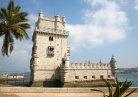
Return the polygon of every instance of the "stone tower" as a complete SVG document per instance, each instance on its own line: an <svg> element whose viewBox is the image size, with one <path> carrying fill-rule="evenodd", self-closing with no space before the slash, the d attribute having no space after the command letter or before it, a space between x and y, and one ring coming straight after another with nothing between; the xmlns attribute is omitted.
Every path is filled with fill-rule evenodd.
<svg viewBox="0 0 138 97"><path fill-rule="evenodd" d="M68 56L70 56L70 48L67 44L67 37L69 36L69 32L65 30L65 26L66 22L64 14L61 19L57 13L57 15L53 17L55 18L45 17L44 16L42 12L43 11L40 11L37 22L35 24L35 28L32 39L33 43L32 52L32 57L30 61L31 79L30 81L32 82L43 81L55 81L60 79L60 65L62 64L62 60L66 54L67 57Z"/></svg>

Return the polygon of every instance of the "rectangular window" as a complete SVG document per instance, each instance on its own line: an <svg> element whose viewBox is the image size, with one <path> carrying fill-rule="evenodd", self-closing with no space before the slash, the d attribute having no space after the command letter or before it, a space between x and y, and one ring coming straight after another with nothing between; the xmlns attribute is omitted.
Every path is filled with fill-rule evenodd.
<svg viewBox="0 0 138 97"><path fill-rule="evenodd" d="M67 53L70 53L70 50L67 50Z"/></svg>
<svg viewBox="0 0 138 97"><path fill-rule="evenodd" d="M51 35L49 38L49 41L53 41L53 37Z"/></svg>
<svg viewBox="0 0 138 97"><path fill-rule="evenodd" d="M95 76L92 76L92 78L95 78Z"/></svg>
<svg viewBox="0 0 138 97"><path fill-rule="evenodd" d="M79 79L79 76L75 76L75 79Z"/></svg>
<svg viewBox="0 0 138 97"><path fill-rule="evenodd" d="M108 78L110 78L110 75L108 75Z"/></svg>
<svg viewBox="0 0 138 97"><path fill-rule="evenodd" d="M100 75L100 78L103 79L104 78L103 75Z"/></svg>
<svg viewBox="0 0 138 97"><path fill-rule="evenodd" d="M63 61L62 63L64 66L65 62L65 61Z"/></svg>
<svg viewBox="0 0 138 97"><path fill-rule="evenodd" d="M84 76L84 79L87 79L87 76Z"/></svg>

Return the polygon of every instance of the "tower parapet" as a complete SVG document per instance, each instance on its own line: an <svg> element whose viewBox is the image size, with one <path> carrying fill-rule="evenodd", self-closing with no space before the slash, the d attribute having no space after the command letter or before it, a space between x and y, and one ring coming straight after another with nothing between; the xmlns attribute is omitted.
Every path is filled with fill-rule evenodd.
<svg viewBox="0 0 138 97"><path fill-rule="evenodd" d="M90 63L92 64L84 63L71 63L68 67L68 69L111 69L111 64L103 63Z"/></svg>
<svg viewBox="0 0 138 97"><path fill-rule="evenodd" d="M61 30L65 30L65 28L66 20L64 14L61 18L58 14L58 12L56 16L55 15L53 19L51 16L51 18L46 16L45 18L42 12L43 11L40 11L37 22L34 24L36 24L35 29L35 31L43 31L49 29L53 29L55 32L56 34L56 32Z"/></svg>

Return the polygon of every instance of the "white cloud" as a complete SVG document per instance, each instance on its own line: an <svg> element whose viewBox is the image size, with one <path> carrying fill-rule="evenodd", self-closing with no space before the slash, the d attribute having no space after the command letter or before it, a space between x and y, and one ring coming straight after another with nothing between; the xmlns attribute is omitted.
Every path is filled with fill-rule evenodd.
<svg viewBox="0 0 138 97"><path fill-rule="evenodd" d="M29 17L29 23L31 24L31 28L29 29L32 33L34 31L35 27L35 22L37 21L38 17L38 16L33 14L29 14L28 19Z"/></svg>
<svg viewBox="0 0 138 97"><path fill-rule="evenodd" d="M27 40L23 40L22 42L18 41L15 39L14 40L14 49L12 53L10 54L9 52L9 57L12 58L20 60L18 59L22 60L24 60L25 57L25 59L30 57L31 55L30 56L31 51L30 53L32 46L32 44ZM0 37L0 50L2 48L3 40L4 39ZM2 57L2 53L0 51L0 53ZM6 56L5 55L5 57L6 57ZM22 59L22 58L23 58L24 59Z"/></svg>
<svg viewBox="0 0 138 97"><path fill-rule="evenodd" d="M95 6L99 4L104 5L106 1L107 3L107 0L106 0L85 0L83 1L89 4L91 4L91 6Z"/></svg>
<svg viewBox="0 0 138 97"><path fill-rule="evenodd" d="M69 30L70 31L69 44L71 46L71 50L75 51L82 47L86 46L90 48L92 48L103 45L105 43L111 43L116 42L125 38L128 30L129 30L128 24L128 20L126 16L125 12L121 11L119 6L114 2L113 1L101 0L87 0L86 2L90 4L91 4L92 7L98 5L96 4L101 4L100 9L99 9L95 11L88 9L84 11L84 14L82 18L85 22L85 24L81 25L74 25L68 24L66 25L67 30ZM104 7L103 5L104 3Z"/></svg>
<svg viewBox="0 0 138 97"><path fill-rule="evenodd" d="M120 4L125 5L127 4L127 1L125 0L120 0Z"/></svg>
<svg viewBox="0 0 138 97"><path fill-rule="evenodd" d="M135 0L135 4L136 4L134 8L137 10L138 10L138 0Z"/></svg>
<svg viewBox="0 0 138 97"><path fill-rule="evenodd" d="M29 68L29 66L30 62L29 64L31 57L31 51L32 45L28 40L24 40L21 42L20 42L16 40L14 42L14 49L12 53L10 54L9 52L9 57L5 56L3 58L1 51L0 49L0 58L1 59L0 63L2 67L1 71L2 70L16 70L16 71L20 70L21 71L25 69L23 68ZM4 38L0 37L0 48L1 49L3 41L3 39Z"/></svg>
<svg viewBox="0 0 138 97"><path fill-rule="evenodd" d="M36 22L38 18L38 16L33 14L29 14L29 17L28 17L31 22Z"/></svg>

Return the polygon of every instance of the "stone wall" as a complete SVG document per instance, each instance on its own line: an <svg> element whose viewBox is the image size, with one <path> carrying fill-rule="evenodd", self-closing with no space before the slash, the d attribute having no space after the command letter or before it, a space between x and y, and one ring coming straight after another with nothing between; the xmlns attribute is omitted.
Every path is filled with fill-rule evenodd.
<svg viewBox="0 0 138 97"><path fill-rule="evenodd" d="M58 79L60 79L60 68L59 70L61 63L62 65L62 59L69 49L68 45L67 44L67 37L69 36L69 32L65 30L65 16L62 16L62 18L57 14L54 18L50 18L44 17L43 12L42 14L42 10L39 14L38 19L35 26L35 30L33 34L33 40L32 57L30 61L31 77L31 81L54 81ZM68 55L70 55L69 52ZM52 51L51 49L52 47Z"/></svg>
<svg viewBox="0 0 138 97"><path fill-rule="evenodd" d="M30 87L32 88L28 87L0 87L0 92L3 93L90 93L91 92L92 93L91 89L99 89L105 92L108 92L108 88L105 87L104 89L104 87L100 88L101 87L95 88L36 88ZM127 92L129 92L133 90L134 89L136 89L135 93L138 93L138 88L136 87L132 87L130 88L129 88Z"/></svg>

